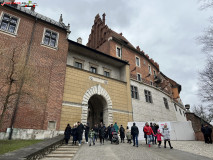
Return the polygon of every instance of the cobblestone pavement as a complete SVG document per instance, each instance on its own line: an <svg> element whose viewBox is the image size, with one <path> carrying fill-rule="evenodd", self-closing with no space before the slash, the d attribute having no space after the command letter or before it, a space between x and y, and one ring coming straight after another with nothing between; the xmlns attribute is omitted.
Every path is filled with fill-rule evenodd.
<svg viewBox="0 0 213 160"><path fill-rule="evenodd" d="M110 144L110 142L106 142L104 145L100 145L98 141L95 146L91 146L90 148L88 144L84 144L79 150L78 153L74 156L73 160L210 160L213 158L210 158L198 155L183 151L181 150L184 150L185 144L182 145L181 142L176 143L172 142L174 149L164 148L159 148L155 145L150 148L142 142L139 143L139 147L133 147L132 144L123 143L118 145L114 144ZM176 146L179 149L175 149Z"/></svg>
<svg viewBox="0 0 213 160"><path fill-rule="evenodd" d="M199 155L205 156L210 158L213 159L213 144L205 144L204 142L200 141L174 141L172 142L171 142L174 148L180 150L192 153Z"/></svg>

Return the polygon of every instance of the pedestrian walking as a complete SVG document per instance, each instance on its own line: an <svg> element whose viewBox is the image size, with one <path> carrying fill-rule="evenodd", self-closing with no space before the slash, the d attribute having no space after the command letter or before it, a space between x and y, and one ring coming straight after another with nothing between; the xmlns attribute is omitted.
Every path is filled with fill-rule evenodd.
<svg viewBox="0 0 213 160"><path fill-rule="evenodd" d="M115 132L115 128L114 128L113 124L111 124L109 137L112 144L112 140L113 132Z"/></svg>
<svg viewBox="0 0 213 160"><path fill-rule="evenodd" d="M154 123L154 127L153 128L154 130L153 131L155 136L157 133L159 128L158 124ZM158 137L154 136L154 144L157 144L157 138Z"/></svg>
<svg viewBox="0 0 213 160"><path fill-rule="evenodd" d="M135 146L138 147L138 138L139 132L138 128L134 122L133 125L131 128L131 134L133 137L133 146L137 145Z"/></svg>
<svg viewBox="0 0 213 160"><path fill-rule="evenodd" d="M157 139L158 143L158 147L161 148L161 137L163 136L160 132L160 130L157 130L157 134L156 132L155 136Z"/></svg>
<svg viewBox="0 0 213 160"><path fill-rule="evenodd" d="M70 124L67 124L67 128L66 126L64 134L65 138L64 136L65 142L67 145L70 138L71 134L71 129Z"/></svg>
<svg viewBox="0 0 213 160"><path fill-rule="evenodd" d="M170 148L170 149L174 149L173 148L171 145L170 138L170 134L169 127L168 129L166 124L165 124L163 129L162 130L162 134L164 138L164 148L166 148L166 142L168 141Z"/></svg>
<svg viewBox="0 0 213 160"><path fill-rule="evenodd" d="M125 130L121 124L119 131L120 132L121 144L122 142L125 143L124 141L125 135Z"/></svg>
<svg viewBox="0 0 213 160"><path fill-rule="evenodd" d="M152 142L152 138L154 134L152 129L149 125L147 121L145 124L144 131L146 134L148 142L149 147L151 147L151 144L150 143Z"/></svg>
<svg viewBox="0 0 213 160"><path fill-rule="evenodd" d="M127 125L126 133L127 141L127 143L131 144L131 137L132 139L131 135L131 131Z"/></svg>
<svg viewBox="0 0 213 160"><path fill-rule="evenodd" d="M82 123L78 122L77 131L77 136L79 144L80 147L82 139L82 138L84 127Z"/></svg>
<svg viewBox="0 0 213 160"><path fill-rule="evenodd" d="M147 145L147 136L145 131L144 130L145 125L143 128L144 136L144 138Z"/></svg>
<svg viewBox="0 0 213 160"><path fill-rule="evenodd" d="M105 134L104 136L105 131L105 127L102 123L99 130L99 131L100 144L102 145L103 144L104 146L104 138Z"/></svg>
<svg viewBox="0 0 213 160"><path fill-rule="evenodd" d="M96 125L94 125L93 130L95 133L95 139L97 142L98 134L98 126Z"/></svg>
<svg viewBox="0 0 213 160"><path fill-rule="evenodd" d="M85 139L87 144L88 144L88 137L89 131L90 129L89 124L88 122L85 126L84 124L85 135Z"/></svg>
<svg viewBox="0 0 213 160"><path fill-rule="evenodd" d="M88 135L89 139L89 146L91 146L92 141L94 146L95 144L95 131L92 129L91 128Z"/></svg>
<svg viewBox="0 0 213 160"><path fill-rule="evenodd" d="M71 130L71 134L73 137L73 141L72 145L76 145L77 139L78 141L77 134L77 125L75 124Z"/></svg>

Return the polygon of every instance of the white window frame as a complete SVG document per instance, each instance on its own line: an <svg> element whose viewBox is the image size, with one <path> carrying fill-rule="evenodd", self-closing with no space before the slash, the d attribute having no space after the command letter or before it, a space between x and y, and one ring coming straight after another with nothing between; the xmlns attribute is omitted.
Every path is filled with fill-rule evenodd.
<svg viewBox="0 0 213 160"><path fill-rule="evenodd" d="M137 67L140 67L140 59L138 56L135 56L135 62ZM139 64L137 64L137 60L138 58L138 62Z"/></svg>
<svg viewBox="0 0 213 160"><path fill-rule="evenodd" d="M140 73L137 73L137 80L141 82L142 81L142 77ZM140 77L140 81L138 78L138 74Z"/></svg>
<svg viewBox="0 0 213 160"><path fill-rule="evenodd" d="M17 36L17 32L18 32L19 25L21 18L18 17L13 15L14 14L12 14L5 12L2 11L1 15L0 16L0 24L2 21L4 13L5 14L6 14L17 19L17 23L16 28L14 33L13 33L3 30L0 29L0 32L5 33L8 35Z"/></svg>
<svg viewBox="0 0 213 160"><path fill-rule="evenodd" d="M148 65L148 70L150 75L152 75L151 67L152 66Z"/></svg>
<svg viewBox="0 0 213 160"><path fill-rule="evenodd" d="M42 44L44 46L55 49L58 49L58 43L59 37L59 33L55 31L48 28L44 28L42 39L41 45ZM47 30L48 30L57 34L56 45L55 47L48 45L44 44L44 39L46 31Z"/></svg>
<svg viewBox="0 0 213 160"><path fill-rule="evenodd" d="M122 51L121 47L117 46L116 47L116 55L117 57L122 58ZM118 47L120 50L120 56L119 56L117 51Z"/></svg>
<svg viewBox="0 0 213 160"><path fill-rule="evenodd" d="M153 72L154 76L157 76L156 72L153 68Z"/></svg>

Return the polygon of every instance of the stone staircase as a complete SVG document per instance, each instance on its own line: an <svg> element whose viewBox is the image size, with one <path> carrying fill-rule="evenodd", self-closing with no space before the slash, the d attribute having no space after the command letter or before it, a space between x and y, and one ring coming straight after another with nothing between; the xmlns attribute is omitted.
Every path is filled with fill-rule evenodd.
<svg viewBox="0 0 213 160"><path fill-rule="evenodd" d="M70 141L68 145L64 144L58 148L54 151L53 151L49 154L47 155L43 158L40 160L71 160L77 152L78 151L80 147L76 145L76 147L74 144L74 147Z"/></svg>

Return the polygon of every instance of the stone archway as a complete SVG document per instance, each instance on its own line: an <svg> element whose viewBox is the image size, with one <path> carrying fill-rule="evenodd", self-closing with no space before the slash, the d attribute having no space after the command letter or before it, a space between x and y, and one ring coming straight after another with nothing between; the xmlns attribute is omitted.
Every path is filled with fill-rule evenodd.
<svg viewBox="0 0 213 160"><path fill-rule="evenodd" d="M89 100L93 99L93 97L96 97L103 98L106 103L104 104L103 111L103 115L104 123L107 125L113 123L112 108L112 103L111 99L109 95L105 89L100 86L102 85L97 85L92 87L86 91L83 97L82 105L82 109L81 122L84 124L86 124L88 119L88 114Z"/></svg>

